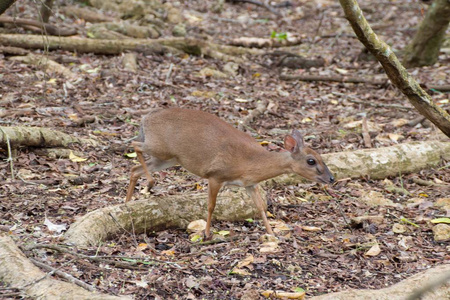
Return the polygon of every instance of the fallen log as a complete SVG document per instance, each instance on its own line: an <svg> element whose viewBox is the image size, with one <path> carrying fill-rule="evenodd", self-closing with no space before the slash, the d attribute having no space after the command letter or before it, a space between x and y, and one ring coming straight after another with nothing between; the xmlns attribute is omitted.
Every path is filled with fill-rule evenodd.
<svg viewBox="0 0 450 300"><path fill-rule="evenodd" d="M390 176L397 176L400 174L412 173L421 170L436 166L443 160L450 160L450 142L430 141L398 144L394 146L372 149L367 149L327 154L322 155L325 162L337 179L350 178L369 177L372 179L383 179ZM297 175L291 174L277 177L273 179L277 182L284 183L295 183L303 180Z"/></svg>
<svg viewBox="0 0 450 300"><path fill-rule="evenodd" d="M192 38L163 38L150 40L146 39L127 39L115 40L95 39L71 37L55 37L49 36L44 39L40 36L36 35L10 34L0 34L0 46L8 46L25 48L30 49L42 49L55 50L59 49L81 53L110 54L119 54L123 52L153 53L160 54L170 53L175 54L185 53L193 55L204 55L223 60L241 62L245 60L237 56L246 54L249 55L260 55L265 52L257 49L250 49L225 45L221 45L198 39Z"/></svg>
<svg viewBox="0 0 450 300"><path fill-rule="evenodd" d="M6 148L9 139L12 148L16 148L20 146L31 147L66 147L71 144L76 143L92 146L97 146L101 143L95 140L75 137L70 135L50 128L32 127L8 127L0 126L0 147Z"/></svg>

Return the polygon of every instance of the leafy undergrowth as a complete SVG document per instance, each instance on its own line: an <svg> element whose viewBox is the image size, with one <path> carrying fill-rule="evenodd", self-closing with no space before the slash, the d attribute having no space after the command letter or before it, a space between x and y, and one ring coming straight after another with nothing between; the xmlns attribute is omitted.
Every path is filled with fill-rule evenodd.
<svg viewBox="0 0 450 300"><path fill-rule="evenodd" d="M328 61L328 66L307 70L278 70L275 61L267 56L255 57L240 66L236 76L225 79L201 76L199 72L206 67L223 69L225 62L206 57L139 55L139 71L135 74L122 70L122 56L99 56L55 51L47 54L71 69L79 77L73 82L52 74L45 74L35 67L4 59L0 60L0 86L2 113L1 126L40 126L52 128L83 137L91 136L103 142L103 147L93 149L78 145L73 147L86 161L47 157L36 149L21 148L14 152L14 181L11 173L7 151L0 148L0 225L22 245L63 243L44 223L46 218L54 224L72 224L77 217L96 209L124 201L130 169L136 162L123 154L131 152L128 141L136 135L141 117L149 108L178 106L212 112L235 126L262 100L268 101L267 111L249 124L248 132L272 150L281 147L284 134L293 128L302 130L308 143L321 154L365 148L361 132L361 121L366 118L373 147L389 146L397 143L441 138L439 132L426 121L414 122L419 116L402 95L390 86L320 82L284 82L277 77L281 71L310 74L363 76L383 74L377 62L358 60L362 47L354 37L338 5L322 1L326 10L302 0L284 19L278 19L261 7L227 4L220 18L203 7L198 1L184 1L181 8L198 18L189 18L188 35L197 36L207 33L223 43L240 36L270 37L271 33L301 31L306 40L296 50L309 57L322 56ZM104 261L100 262L45 248L34 249L25 253L95 286L100 291L112 294L130 294L139 299L199 298L212 299L257 299L262 291L270 289L288 291L303 288L309 296L350 288L383 288L434 265L450 262L448 244L434 241L430 220L448 215L448 211L436 205L437 200L449 197L450 172L448 162L416 174L401 174L386 181L375 181L370 179L342 180L324 191L318 184L266 187L272 221L283 222L291 230L279 233L280 243L277 253L262 253L259 239L265 230L259 221L213 223L216 230L229 231L226 242L196 245L182 229L138 235L128 231L92 249L75 248L76 253L103 257ZM421 19L421 7L418 1L411 3L391 3L389 8L397 11L377 32L389 43L401 49L411 37L411 30ZM163 195L206 190L205 182L176 166L156 175L157 184L150 193ZM435 67L410 70L419 81L426 84L449 84L448 55L443 55ZM375 23L385 17L386 6L360 0L369 22ZM381 215L382 223L353 228L348 225L353 216ZM392 201L394 205L372 207L360 200L375 197ZM434 100L449 111L448 94L430 91ZM231 274L235 266L246 259L249 263L242 268L250 275ZM77 120L83 117L95 117L95 122L80 126ZM37 14L31 7L22 6L20 12L26 16ZM380 251L377 255L366 255L376 242ZM228 20L239 17L257 22L240 23ZM110 261L127 263L128 267L119 268ZM145 183L143 178L138 187L141 191ZM83 27L83 23L75 22L73 26Z"/></svg>

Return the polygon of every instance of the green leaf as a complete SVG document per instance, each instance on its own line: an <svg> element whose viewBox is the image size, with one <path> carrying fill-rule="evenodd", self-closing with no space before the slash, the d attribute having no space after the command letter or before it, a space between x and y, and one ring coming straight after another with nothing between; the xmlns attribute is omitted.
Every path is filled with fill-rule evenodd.
<svg viewBox="0 0 450 300"><path fill-rule="evenodd" d="M247 219L244 220L250 223L254 222L255 221L251 218L249 218Z"/></svg>
<svg viewBox="0 0 450 300"><path fill-rule="evenodd" d="M190 238L191 242L198 242L202 241L202 236L197 234L197 235L192 236L191 240Z"/></svg>
<svg viewBox="0 0 450 300"><path fill-rule="evenodd" d="M306 291L302 288L298 287L297 287L294 289L294 292L302 293Z"/></svg>
<svg viewBox="0 0 450 300"><path fill-rule="evenodd" d="M135 259L125 258L123 258L121 259L128 262L137 263L137 260Z"/></svg>
<svg viewBox="0 0 450 300"><path fill-rule="evenodd" d="M226 236L230 234L230 231L222 230L223 231L218 231L217 234L224 236Z"/></svg>
<svg viewBox="0 0 450 300"><path fill-rule="evenodd" d="M401 218L400 219L401 223L402 222L413 226L419 228L420 226L407 219L403 217Z"/></svg>
<svg viewBox="0 0 450 300"><path fill-rule="evenodd" d="M450 218L444 217L443 218L439 218L433 219L430 221L433 223L443 223L450 224Z"/></svg>
<svg viewBox="0 0 450 300"><path fill-rule="evenodd" d="M137 153L135 152L131 152L133 153L126 153L125 155L126 157L133 158L137 157Z"/></svg>

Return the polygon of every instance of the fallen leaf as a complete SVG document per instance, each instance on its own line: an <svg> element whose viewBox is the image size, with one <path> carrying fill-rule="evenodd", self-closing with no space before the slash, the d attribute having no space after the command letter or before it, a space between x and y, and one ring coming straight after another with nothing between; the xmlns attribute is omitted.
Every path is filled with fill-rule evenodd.
<svg viewBox="0 0 450 300"><path fill-rule="evenodd" d="M381 253L381 250L377 242L376 244L371 247L365 254L367 256L376 256Z"/></svg>
<svg viewBox="0 0 450 300"><path fill-rule="evenodd" d="M62 224L58 225L53 223L47 218L45 218L44 225L46 225L49 230L49 231L53 232L57 232L59 235L63 230L64 232L67 228L66 224Z"/></svg>
<svg viewBox="0 0 450 300"><path fill-rule="evenodd" d="M442 218L436 218L431 220L431 222L436 224L437 223L443 223L450 224L450 218L444 217Z"/></svg>
<svg viewBox="0 0 450 300"><path fill-rule="evenodd" d="M243 276L247 276L251 275L251 273L243 269L235 268L234 267L230 273L231 274L239 275Z"/></svg>
<svg viewBox="0 0 450 300"><path fill-rule="evenodd" d="M311 226L301 226L302 229L306 231L314 232L318 232L323 230L319 227Z"/></svg>
<svg viewBox="0 0 450 300"><path fill-rule="evenodd" d="M137 247L138 252L139 251L142 251L148 248L148 244L144 243L140 243Z"/></svg>
<svg viewBox="0 0 450 300"><path fill-rule="evenodd" d="M253 255L249 254L251 255L249 255L243 260L237 263L236 267L239 268L240 268L250 265L252 262L253 264L254 259Z"/></svg>
<svg viewBox="0 0 450 300"><path fill-rule="evenodd" d="M136 158L137 157L137 153L135 152L131 152L133 153L126 153L123 155L129 158Z"/></svg>
<svg viewBox="0 0 450 300"><path fill-rule="evenodd" d="M82 162L88 160L85 158L79 157L75 155L71 150L69 154L69 159L74 162Z"/></svg>
<svg viewBox="0 0 450 300"><path fill-rule="evenodd" d="M189 223L186 230L188 231L186 232L192 233L196 232L200 232L206 229L206 221L205 221L202 219L198 220L196 220Z"/></svg>
<svg viewBox="0 0 450 300"><path fill-rule="evenodd" d="M402 233L406 232L406 227L404 225L397 223L393 224L392 232L393 231L395 233Z"/></svg>

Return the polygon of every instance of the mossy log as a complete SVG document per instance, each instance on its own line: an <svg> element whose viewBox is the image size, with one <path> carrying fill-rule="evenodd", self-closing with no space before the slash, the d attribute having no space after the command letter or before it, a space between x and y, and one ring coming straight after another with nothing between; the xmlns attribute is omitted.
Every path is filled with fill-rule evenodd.
<svg viewBox="0 0 450 300"><path fill-rule="evenodd" d="M174 195L163 197L151 197L145 200L133 201L123 204L106 207L87 214L76 221L65 234L66 241L77 245L97 245L107 239L122 233L131 234L137 234L162 230L172 228L186 228L191 221L205 218L207 213L207 192L203 193ZM213 216L213 220L241 221L259 216L256 206L246 193L240 190L226 190L220 193L217 199L217 204Z"/></svg>
<svg viewBox="0 0 450 300"><path fill-rule="evenodd" d="M118 297L90 292L80 287L70 283L52 279L48 274L43 272L30 261L20 250L16 245L11 237L7 234L0 234L0 282L10 287L19 289L26 298L39 299L50 299L54 300L63 299L82 299L107 300L132 299L128 297Z"/></svg>
<svg viewBox="0 0 450 300"><path fill-rule="evenodd" d="M100 144L95 140L75 137L70 135L50 128L32 127L8 127L0 126L0 147L6 149L8 139L12 148L23 147L66 147L74 143L92 146L97 146Z"/></svg>
<svg viewBox="0 0 450 300"><path fill-rule="evenodd" d="M372 149L367 149L327 154L322 155L324 160L337 179L350 178L369 177L373 179L383 179L390 176L398 176L402 174L410 173L436 166L444 160L450 160L450 142L430 141L424 142L416 142L399 144L394 146ZM278 182L283 183L293 183L303 180L297 175L285 175L272 179Z"/></svg>

